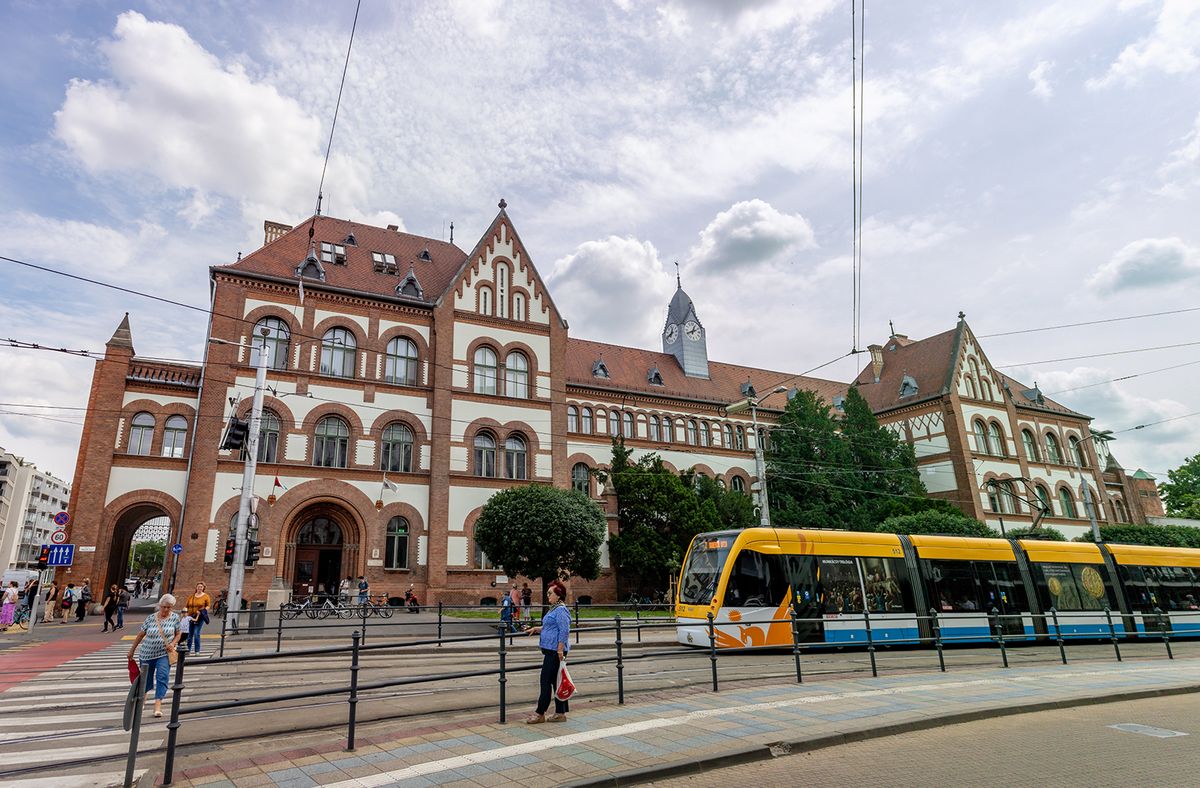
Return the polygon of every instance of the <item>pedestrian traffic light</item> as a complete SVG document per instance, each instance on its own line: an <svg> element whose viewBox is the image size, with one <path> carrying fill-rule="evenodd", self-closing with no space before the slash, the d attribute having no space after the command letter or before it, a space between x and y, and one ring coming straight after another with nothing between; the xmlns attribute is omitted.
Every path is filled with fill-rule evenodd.
<svg viewBox="0 0 1200 788"><path fill-rule="evenodd" d="M247 550L244 562L244 566L251 567L260 559L260 542L253 540L247 540Z"/></svg>
<svg viewBox="0 0 1200 788"><path fill-rule="evenodd" d="M233 538L228 538L226 542L224 556L224 561L226 566L231 566L234 562L236 550L236 540Z"/></svg>
<svg viewBox="0 0 1200 788"><path fill-rule="evenodd" d="M37 568L40 570L46 569L48 565L50 551L50 547L47 545L42 545L41 548L37 563Z"/></svg>
<svg viewBox="0 0 1200 788"><path fill-rule="evenodd" d="M238 451L242 450L247 440L249 429L249 423L231 416L220 447L223 450L234 450Z"/></svg>

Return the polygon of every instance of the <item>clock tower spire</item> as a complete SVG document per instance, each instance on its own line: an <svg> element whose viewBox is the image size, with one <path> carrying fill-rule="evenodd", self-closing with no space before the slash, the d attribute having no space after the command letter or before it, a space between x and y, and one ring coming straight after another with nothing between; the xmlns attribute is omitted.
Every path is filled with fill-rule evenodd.
<svg viewBox="0 0 1200 788"><path fill-rule="evenodd" d="M680 278L677 270L677 289L669 305L666 323L662 334L663 352L674 356L686 375L690 377L709 378L705 331L696 313L694 303L682 288Z"/></svg>

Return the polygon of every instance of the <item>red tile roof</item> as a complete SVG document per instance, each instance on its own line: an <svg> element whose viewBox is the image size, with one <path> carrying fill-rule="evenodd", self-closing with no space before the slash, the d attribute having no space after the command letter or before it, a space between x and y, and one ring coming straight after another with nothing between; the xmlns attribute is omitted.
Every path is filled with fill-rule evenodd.
<svg viewBox="0 0 1200 788"><path fill-rule="evenodd" d="M326 274L324 285L395 298L395 289L408 273L411 264L424 293L424 302L433 302L448 288L467 257L466 253L454 244L410 234L325 216L317 216L315 222L315 240L319 257L320 242L343 244L348 235L354 234L357 246L346 245L346 265L321 262ZM253 252L237 262L213 269L266 275L299 282L295 269L308 254L310 217L279 238ZM396 274L375 272L371 252L391 253L396 259ZM320 287L321 282L305 277L305 287ZM419 257L427 248L431 259L424 260Z"/></svg>
<svg viewBox="0 0 1200 788"><path fill-rule="evenodd" d="M891 339L883 346L882 354L884 363L879 383L874 383L874 373L869 357L865 367L855 379L855 384L874 412L878 412L920 401L943 393L947 385L948 375L953 366L959 331L964 324L960 326L925 339L902 344ZM915 379L918 389L917 394L900 398L901 384L905 374Z"/></svg>
<svg viewBox="0 0 1200 788"><path fill-rule="evenodd" d="M686 377L674 356L659 352L579 339L568 339L566 379L568 385L578 385L615 391L636 391L655 395L726 404L743 399L740 386L749 379L762 399L762 407L780 409L786 406L786 394L770 394L779 385L814 391L826 401L846 393L847 384L839 382L718 362L709 361L709 379ZM608 370L610 378L593 376L593 364L601 358ZM664 386L651 385L647 377L648 371L656 366L662 377Z"/></svg>
<svg viewBox="0 0 1200 788"><path fill-rule="evenodd" d="M1080 417L1088 420L1092 417L1086 416L1042 395L1042 402L1026 396L1024 392L1033 390L1033 388L1007 375L1000 373L1012 394L1014 402L1018 407L1028 407L1046 410Z"/></svg>

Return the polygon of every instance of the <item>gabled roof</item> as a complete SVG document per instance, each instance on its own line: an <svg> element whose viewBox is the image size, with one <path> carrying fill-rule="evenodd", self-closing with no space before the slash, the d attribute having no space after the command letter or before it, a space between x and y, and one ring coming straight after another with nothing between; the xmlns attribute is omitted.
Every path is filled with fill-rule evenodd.
<svg viewBox="0 0 1200 788"><path fill-rule="evenodd" d="M1040 401L1026 394L1036 390L1017 380L1000 372L1002 380L1006 383L1015 404L1019 407L1029 408L1075 416L1091 420L1089 416L1077 412L1047 397L1043 394Z"/></svg>
<svg viewBox="0 0 1200 788"><path fill-rule="evenodd" d="M1148 480L1153 481L1157 478L1140 468L1134 473L1132 478L1140 480Z"/></svg>
<svg viewBox="0 0 1200 788"><path fill-rule="evenodd" d="M963 324L960 326L925 339L902 344L891 338L883 347L882 352L884 362L879 382L875 384L873 368L869 362L856 378L854 383L873 411L878 412L924 400L945 393L954 358L957 354L959 333ZM914 395L901 397L902 384L906 375L916 381L918 392Z"/></svg>
<svg viewBox="0 0 1200 788"><path fill-rule="evenodd" d="M847 384L833 381L710 361L708 379L686 376L674 356L659 352L579 339L568 339L566 355L566 384L615 391L642 392L654 396L675 397L729 405L742 399L741 386L749 379L762 399L761 408L782 410L786 405L786 394L772 394L773 389L781 385L815 392L828 403L847 392ZM655 366L660 372L664 385L650 385L646 373ZM593 366L601 358L609 374L607 378L593 376Z"/></svg>
<svg viewBox="0 0 1200 788"><path fill-rule="evenodd" d="M450 285L466 258L466 254L454 244L397 231L326 216L316 216L313 241L317 243L318 255L321 242L343 244L348 235L354 234L356 245L345 244L346 265L324 263L325 282L304 279L306 289L321 286L357 291L390 298L396 298L396 287L404 279L405 273L387 273L375 270L372 251L395 256L397 272L405 272L411 264L423 288L424 301L429 302L441 295ZM310 217L280 237L236 262L212 269L270 276L299 283L295 269L309 253L308 229L314 220ZM422 259L427 248L429 259Z"/></svg>

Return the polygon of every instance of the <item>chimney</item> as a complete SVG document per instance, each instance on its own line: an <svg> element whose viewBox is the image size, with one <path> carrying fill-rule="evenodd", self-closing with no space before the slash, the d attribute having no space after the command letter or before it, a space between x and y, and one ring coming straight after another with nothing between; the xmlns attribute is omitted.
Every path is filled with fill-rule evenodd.
<svg viewBox="0 0 1200 788"><path fill-rule="evenodd" d="M882 370L884 366L883 353L883 347L878 344L874 344L867 346L871 356L872 371L875 383L879 383Z"/></svg>
<svg viewBox="0 0 1200 788"><path fill-rule="evenodd" d="M399 228L398 225L393 224L389 224L388 226L387 224L387 230L395 232L398 232Z"/></svg>
<svg viewBox="0 0 1200 788"><path fill-rule="evenodd" d="M266 220L264 223L264 246L281 237L288 232L293 229L292 225L288 225L277 222Z"/></svg>

